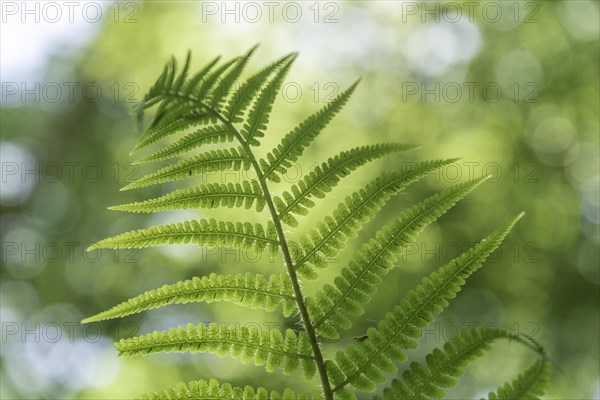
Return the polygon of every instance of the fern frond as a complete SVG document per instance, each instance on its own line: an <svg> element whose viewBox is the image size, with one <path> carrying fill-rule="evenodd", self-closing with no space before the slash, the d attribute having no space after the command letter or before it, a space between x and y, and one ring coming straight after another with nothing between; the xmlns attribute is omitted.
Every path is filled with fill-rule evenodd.
<svg viewBox="0 0 600 400"><path fill-rule="evenodd" d="M276 391L269 391L262 387L254 388L250 386L245 386L245 388L233 387L229 384L220 384L215 378L208 381L202 380L189 382L187 385L181 382L176 387L143 395L141 399L148 400L253 400L317 400L321 397L317 395L310 397L300 393L296 393L287 387L282 394Z"/></svg>
<svg viewBox="0 0 600 400"><path fill-rule="evenodd" d="M487 178L477 180L453 186L424 200L403 213L394 221L386 225L375 234L375 238L366 243L352 260L348 267L343 268L340 275L334 281L335 287L327 284L313 297L306 297L307 306L314 326L322 336L332 339L339 338L339 330L348 329L352 326L349 316L361 315L364 311L363 305L370 301L371 294L375 292L382 279L394 266L397 258L414 239L428 224L432 223Z"/></svg>
<svg viewBox="0 0 600 400"><path fill-rule="evenodd" d="M156 152L146 156L134 162L134 164L139 164L169 159L184 153L189 152L203 145L230 142L234 140L235 136L227 127L210 125L197 130L183 137L176 142Z"/></svg>
<svg viewBox="0 0 600 400"><path fill-rule="evenodd" d="M258 212L262 211L265 205L265 200L262 191L258 182L254 180L238 183L229 183L225 184L215 183L208 183L197 187L177 190L157 198L121 205L109 207L110 210L126 211L137 213L152 213L164 211L195 208L238 207L243 207L249 210L253 205Z"/></svg>
<svg viewBox="0 0 600 400"><path fill-rule="evenodd" d="M345 91L340 94L323 108L309 117L285 136L279 144L268 154L266 159L260 159L260 165L264 174L267 178L275 182L281 181L279 175L286 173L287 169L292 163L298 159L305 149L340 110L344 106L360 81L357 81Z"/></svg>
<svg viewBox="0 0 600 400"><path fill-rule="evenodd" d="M101 248L122 249L152 247L169 244L186 244L191 243L200 245L236 247L247 248L252 247L261 252L268 244L274 248L279 244L272 222L268 223L266 232L262 225L238 222L236 223L202 219L182 222L166 225L162 225L125 233L102 240L89 247L88 251Z"/></svg>
<svg viewBox="0 0 600 400"><path fill-rule="evenodd" d="M275 196L274 201L280 218L287 224L293 227L298 225L296 219L288 214L307 215L308 209L314 206L314 202L310 199L311 197L322 198L335 187L342 178L348 175L354 170L370 161L390 155L394 153L413 149L419 147L414 145L387 143L360 147L342 152L316 168L291 187L289 191L283 192L282 197Z"/></svg>
<svg viewBox="0 0 600 400"><path fill-rule="evenodd" d="M183 304L193 302L205 302L226 301L256 309L274 311L279 305L283 303L283 312L286 317L290 316L296 309L294 294L291 282L287 275L271 275L267 277L259 274L248 274L224 275L211 274L201 278L197 277L170 285L165 285L160 288L146 292L97 315L84 319L81 323L87 323L123 317L172 304Z"/></svg>
<svg viewBox="0 0 600 400"><path fill-rule="evenodd" d="M355 237L359 229L379 211L385 202L398 192L427 174L455 161L454 159L422 162L390 173L382 174L379 178L364 188L347 197L332 214L317 224L317 230L312 230L300 239L299 245L292 247L293 256L297 272L308 278L317 278L313 267L322 268L327 267L327 257L333 257L342 250L346 241Z"/></svg>
<svg viewBox="0 0 600 400"><path fill-rule="evenodd" d="M211 150L188 159L182 160L176 163L163 168L154 173L149 174L142 177L126 186L121 189L122 191L185 179L194 175L208 173L218 171L248 169L250 165L248 157L240 146L239 148L235 148Z"/></svg>
<svg viewBox="0 0 600 400"><path fill-rule="evenodd" d="M275 71L273 77L263 86L259 89L255 96L256 98L241 131L242 135L250 145L257 145L261 143L256 139L263 137L266 130L270 114L277 95L278 91L282 84L285 77L296 57L297 56L293 55L287 59L283 66Z"/></svg>
<svg viewBox="0 0 600 400"><path fill-rule="evenodd" d="M314 360L309 340L304 332L297 333L290 329L285 330L285 337L278 329L260 329L255 326L249 328L236 325L226 326L211 322L208 326L201 324L189 324L185 327L172 328L167 331L160 332L156 331L147 335L121 340L114 344L121 357L130 357L161 352L207 352L223 356L230 354L235 358L239 358L243 364L252 361L257 365L265 365L267 371L272 372L282 367L284 374L288 375L295 371L301 364L306 375L311 377L314 373Z"/></svg>
<svg viewBox="0 0 600 400"><path fill-rule="evenodd" d="M195 74L189 74L190 52L180 70L172 57L135 110L140 135L132 153L160 142L162 147L146 152L136 164L172 160L169 165L158 167L120 190L126 190L179 181L202 174L252 169L256 178L241 182L202 183L195 187L176 190L148 200L115 206L110 209L139 213L149 213L194 208L239 207L258 212L269 212L265 224L217 221L213 219L193 220L132 231L101 240L88 248L130 249L181 243L244 249L281 251L286 273L274 275L243 273L198 277L150 290L82 321L83 323L119 318L173 304L223 301L272 312L282 305L284 317L296 312L302 323L301 332L250 327L193 324L120 341L114 345L123 358L160 352L208 352L262 365L270 372L280 369L287 375L302 367L306 379L311 379L318 369L322 395L327 400L357 400L355 392L372 391L397 369L396 363L405 360L407 350L415 347L424 327L446 308L468 279L502 242L520 216L499 228L478 244L428 276L359 340L336 353L333 360L324 360L324 349L318 338L338 339L342 330L352 327L352 317L364 314L364 308L404 250L425 227L436 220L485 179L480 179L450 187L406 210L377 230L374 238L366 242L331 284L326 284L312 297L306 297L300 277L317 278L316 268L325 268L393 196L429 173L456 161L452 159L412 163L397 171L389 170L348 196L334 210L296 242L290 242L283 224L296 229L301 218L353 171L371 161L416 147L404 144L381 144L354 148L335 155L274 197L270 182L278 182L347 103L359 80L288 132L261 160L255 151L261 137L265 137L276 96L298 54L294 52L271 63L244 80L239 80L257 46L242 55L222 62L218 56ZM455 384L468 362L481 355L495 339L509 339L532 347L542 358L519 377L490 394L490 400L514 398L534 399L543 394L549 372L544 352L532 338L499 330L467 332L428 355L423 364L414 363L382 393L385 399L430 399L445 395L445 389ZM261 388L237 388L214 381L201 380L146 395L152 399L254 400L301 400L307 397L287 389L281 394ZM154 110L147 126L143 118L147 110Z"/></svg>
<svg viewBox="0 0 600 400"><path fill-rule="evenodd" d="M549 363L542 359L539 359L524 372L511 382L505 384L495 392L489 393L488 400L537 400L544 395L547 388L550 382L551 369Z"/></svg>
<svg viewBox="0 0 600 400"><path fill-rule="evenodd" d="M444 389L458 384L458 378L464 374L464 368L475 359L483 356L485 351L491 350L491 344L500 339L505 339L521 343L530 346L529 340L524 340L520 335L496 328L478 328L480 329L463 330L459 336L445 344L443 349L437 348L427 355L425 365L416 362L412 363L409 369L404 372L401 380L393 380L391 386L385 389L383 393L383 399L388 400L435 398L443 398L446 394ZM533 384L538 379L531 379L528 383ZM506 399L518 399L523 397L515 397L511 396ZM382 400L381 396L374 399ZM546 363L541 358L540 363Z"/></svg>
<svg viewBox="0 0 600 400"><path fill-rule="evenodd" d="M297 53L291 53L268 65L244 82L231 97L225 107L223 114L227 120L233 123L242 122L242 115L255 97L259 89L265 85L271 75L276 72L293 58L297 57Z"/></svg>
<svg viewBox="0 0 600 400"><path fill-rule="evenodd" d="M416 288L408 293L407 297L378 323L376 328L372 327L368 329L368 339L356 344L348 345L345 351L341 351L336 354L336 360L329 368L340 370L344 378L337 381L332 381L334 393L350 384L359 391L371 391L375 389L375 384L385 382L384 372L396 373L395 361L402 361L406 359L405 350L416 347L417 343L414 339L420 336L422 329L434 319L434 314L440 314L448 305L448 300L455 297L469 276L480 268L489 255L499 246L513 226L522 215L519 216L495 231L468 252L464 253L437 271L424 278Z"/></svg>

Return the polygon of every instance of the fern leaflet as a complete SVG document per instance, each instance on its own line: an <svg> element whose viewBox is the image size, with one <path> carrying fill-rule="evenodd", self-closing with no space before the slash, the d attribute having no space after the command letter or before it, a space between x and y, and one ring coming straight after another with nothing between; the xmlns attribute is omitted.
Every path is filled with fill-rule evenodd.
<svg viewBox="0 0 600 400"><path fill-rule="evenodd" d="M264 365L269 373L281 368L287 376L295 371L301 365L304 371L305 376L308 380L313 376L315 371L314 358L311 352L311 346L305 333L296 334L292 329L287 329L284 337L278 329L260 329L254 326L248 327L236 325L226 326L211 322L208 326L201 324L189 324L185 327L172 328L167 331L158 332L119 341L115 346L122 357L130 357L161 352L208 352L221 356L230 355L245 364L252 361L257 365Z"/></svg>
<svg viewBox="0 0 600 400"><path fill-rule="evenodd" d="M229 384L225 384L221 385L217 380L212 379L208 382L203 380L193 381L187 384L181 383L174 388L146 394L141 399L148 400L175 399L214 400L216 399L223 400L319 400L319 396L309 397L303 394L296 393L287 387L282 394L276 391L269 391L262 387L254 388L250 386L245 386L245 388L233 387Z"/></svg>
<svg viewBox="0 0 600 400"><path fill-rule="evenodd" d="M544 394L549 383L550 375L550 365L543 359L539 359L522 374L509 383L505 384L494 393L489 393L488 400L538 400Z"/></svg>
<svg viewBox="0 0 600 400"><path fill-rule="evenodd" d="M144 201L109 207L112 210L125 211L137 213L153 213L161 211L195 208L236 207L243 207L249 210L253 205L258 212L263 210L265 203L260 186L255 180L250 181L242 181L242 183L229 183L225 184L215 183L208 183L195 188L181 189L167 194L160 197Z"/></svg>
<svg viewBox="0 0 600 400"><path fill-rule="evenodd" d="M262 87L258 90L257 97L254 101L253 106L246 123L243 126L241 133L246 140L251 145L258 145L261 143L256 139L263 137L268 123L271 110L275 99L275 95L281 86L286 75L295 59L295 56L288 58L282 67L276 70L273 77Z"/></svg>
<svg viewBox="0 0 600 400"><path fill-rule="evenodd" d="M230 122L235 123L243 121L242 116L245 111L260 88L262 88L272 74L277 72L285 65L297 56L297 53L292 53L268 65L261 70L242 84L236 92L232 96L223 113Z"/></svg>
<svg viewBox="0 0 600 400"><path fill-rule="evenodd" d="M370 161L399 152L413 149L419 146L401 144L381 144L377 145L365 146L346 151L330 159L301 179L299 183L293 185L289 191L284 191L281 198L277 196L273 197L281 221L293 227L298 227L298 221L290 214L307 215L309 209L315 205L310 197L322 198L336 186L341 178L349 174L354 170Z"/></svg>
<svg viewBox="0 0 600 400"><path fill-rule="evenodd" d="M237 222L236 223L202 219L182 222L166 225L162 225L125 233L102 240L89 247L89 251L100 248L124 249L152 247L169 244L183 244L192 243L200 245L234 247L248 248L252 247L261 252L268 245L276 248L278 242L275 236L273 225L269 222L266 231L263 225Z"/></svg>
<svg viewBox="0 0 600 400"><path fill-rule="evenodd" d="M208 144L212 144L230 142L234 140L233 132L231 132L225 127L209 125L183 137L176 142L168 146L161 150L144 157L134 162L138 164L169 159L184 153L189 152L198 147Z"/></svg>
<svg viewBox="0 0 600 400"><path fill-rule="evenodd" d="M229 275L221 275L213 274L201 278L197 277L171 285L165 285L160 288L146 292L97 315L84 319L81 323L86 323L123 317L144 311L159 308L171 304L195 302L206 302L225 301L257 309L273 311L281 304L283 305L283 315L290 316L296 308L292 287L288 277L284 275L270 275L268 278L260 274L253 275L249 272L245 274Z"/></svg>
<svg viewBox="0 0 600 400"><path fill-rule="evenodd" d="M267 155L267 159L259 161L265 176L275 182L279 182L281 178L276 174L284 174L291 163L297 160L304 150L346 103L358 84L358 80L349 88L334 99L326 106L323 109L309 117L297 127L285 136L277 147L272 152Z"/></svg>
<svg viewBox="0 0 600 400"><path fill-rule="evenodd" d="M203 174L217 171L246 169L249 168L248 159L241 148L230 148L232 149L212 150L198 155L190 159L179 161L178 163L165 167L154 173L146 175L124 187L120 190L126 190L135 189L162 183L185 179L194 175Z"/></svg>

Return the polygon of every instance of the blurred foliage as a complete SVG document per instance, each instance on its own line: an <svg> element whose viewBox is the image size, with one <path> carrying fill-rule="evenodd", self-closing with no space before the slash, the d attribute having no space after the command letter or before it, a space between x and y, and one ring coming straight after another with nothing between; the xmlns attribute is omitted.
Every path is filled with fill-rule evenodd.
<svg viewBox="0 0 600 400"><path fill-rule="evenodd" d="M547 346L556 368L548 398L599 398L599 160L599 58L598 3L590 1L494 2L506 16L495 22L480 10L453 23L439 1L438 14L415 13L402 2L357 2L319 3L319 22L314 23L314 3L297 3L304 13L297 23L288 22L276 7L272 23L265 7L259 22L234 22L234 16L208 15L207 8L224 2L150 2L122 3L119 19L105 9L105 18L97 23L90 43L75 50L56 47L37 75L27 81L89 84L89 93L57 102L3 98L0 112L2 169L1 398L130 398L144 391L168 387L176 382L211 377L234 383L268 383L271 389L297 385L296 379L267 374L263 369L212 356L162 355L119 361L112 346L113 339L193 321L290 325L298 320L271 320L275 317L229 305L195 304L143 313L123 321L81 326L77 321L150 288L209 272L265 272L282 267L280 261L261 255L218 252L185 246L134 251L85 253L86 245L114 233L202 214L218 218L220 210L165 214L159 219L108 211L105 207L139 199L135 191L119 193L118 189L147 170L127 163L135 136L128 109L148 88L172 53L182 62L187 48L193 51L192 68L221 52L226 58L242 53L256 43L262 44L248 70L255 70L266 60L297 49L301 54L288 78L287 91L278 99L264 146L275 145L289 128L327 101L327 95L350 85L358 75L364 77L348 107L318 139L317 149L303 157L297 171L302 174L336 150L383 141L421 143L422 149L403 155L400 162L381 161L358 171L358 183L368 182L377 171L397 167L399 163L439 157L462 157L461 161L391 201L380 216L339 256L339 267L376 227L434 189L489 173L494 178L427 230L408 253L342 344L362 333L425 274L465 249L520 210L527 213L496 257L474 276L450 308L424 338L432 346L456 334L456 327L490 323L531 334ZM481 395L514 376L528 361L529 354L504 344L476 363L449 397L468 398ZM357 187L341 184L306 220L316 222ZM125 11L133 11L138 22L124 23ZM322 274L324 283L336 275L335 268ZM249 216L227 210L228 216L245 219ZM322 22L334 10L336 23ZM305 284L308 294L321 285ZM102 96L92 95L95 87L102 88ZM457 86L463 94L454 102Z"/></svg>

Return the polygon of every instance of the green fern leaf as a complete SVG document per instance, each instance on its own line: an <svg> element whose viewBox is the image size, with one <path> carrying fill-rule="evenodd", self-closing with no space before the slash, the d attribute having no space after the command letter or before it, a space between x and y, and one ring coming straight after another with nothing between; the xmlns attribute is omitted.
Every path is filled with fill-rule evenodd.
<svg viewBox="0 0 600 400"><path fill-rule="evenodd" d="M173 93L191 94L196 92L199 85L206 80L212 70L218 63L222 56L218 56L208 63L188 80L180 79L180 83L175 87L172 85L161 85L156 88L151 95L153 101L143 101L138 107L138 119L142 119L144 114L140 114L143 110L152 106L158 102L162 102L159 112L153 121L154 124L167 113L162 111L169 108L172 110L177 101L181 101L182 97L176 98L176 102L168 101L164 101L165 99L169 100ZM189 65L189 56L184 69L187 70L187 65ZM188 74L183 74L179 77L183 77Z"/></svg>
<svg viewBox="0 0 600 400"><path fill-rule="evenodd" d="M97 315L84 319L81 323L87 323L123 317L144 311L159 308L167 305L194 302L205 302L226 301L236 304L258 309L273 311L281 304L283 304L283 312L286 317L291 315L296 309L294 295L290 279L285 275L270 275L268 278L259 274L248 274L224 275L211 274L201 278L197 277L170 285L165 285L160 288L146 292Z"/></svg>
<svg viewBox="0 0 600 400"><path fill-rule="evenodd" d="M210 71L219 59L214 60L185 84L176 82L169 82L157 88L158 93L153 93L154 101L145 104L137 111L139 122L143 117L143 109L161 100L161 102L150 128L142 135L133 150L132 154L145 147L167 136L171 135L188 127L215 121L216 117L213 113L206 113L207 107L206 103L219 87L222 91L226 88L218 86L223 81L225 86L233 76L221 79L222 75L241 59L237 57L225 63L211 73ZM184 79L183 72L180 79Z"/></svg>
<svg viewBox="0 0 600 400"><path fill-rule="evenodd" d="M297 56L297 53L292 53L268 65L243 83L231 97L226 106L223 113L228 121L235 123L243 121L242 116L248 106L255 97L259 89L263 87L270 77L275 73L280 70L281 67L285 65Z"/></svg>
<svg viewBox="0 0 600 400"><path fill-rule="evenodd" d="M250 165L248 158L245 154L244 149L240 148L221 149L208 151L195 156L189 159L183 160L161 169L156 172L144 176L122 188L122 191L185 179L198 174L203 174L218 171L248 169Z"/></svg>
<svg viewBox="0 0 600 400"><path fill-rule="evenodd" d="M156 99L161 102L154 119L154 123L165 116L176 111L180 112L188 112L202 106L206 108L207 104L202 103L203 100L208 100L213 95L216 88L222 80L223 75L239 61L241 57L235 57L222 64L217 68L213 70L212 67L217 64L212 62L205 67L205 71L202 71L194 76L190 81L183 85L176 87L173 84L162 87L161 92L156 95Z"/></svg>
<svg viewBox="0 0 600 400"><path fill-rule="evenodd" d="M168 89L171 91L179 91L183 86L186 80L188 74L190 62L191 60L191 51L188 50L186 57L186 59L183 67L182 70L178 76L174 81L172 86Z"/></svg>
<svg viewBox="0 0 600 400"><path fill-rule="evenodd" d="M182 90L182 93L198 93L198 88L202 82L206 80L211 70L217 65L221 58L221 56L218 56L212 60L208 63L189 79L185 84Z"/></svg>
<svg viewBox="0 0 600 400"><path fill-rule="evenodd" d="M211 102L211 107L218 109L225 100L229 97L231 88L240 76L248 61L259 45L255 45L242 57L238 60L227 74L227 75L222 78L214 90Z"/></svg>
<svg viewBox="0 0 600 400"><path fill-rule="evenodd" d="M494 393L489 393L488 400L538 400L545 392L549 384L551 371L550 365L544 360L540 359L530 366L526 371L511 382L505 384Z"/></svg>
<svg viewBox="0 0 600 400"><path fill-rule="evenodd" d="M227 127L210 125L197 130L183 137L176 142L156 152L146 156L133 163L137 164L165 160L193 150L203 145L221 143L234 141L235 136Z"/></svg>
<svg viewBox="0 0 600 400"><path fill-rule="evenodd" d="M308 215L308 209L314 206L314 202L310 199L311 197L322 198L335 187L342 178L348 175L354 170L370 161L399 152L416 148L419 146L412 145L388 143L361 147L342 152L316 168L291 187L290 191L285 191L281 198L276 195L274 199L280 219L289 225L294 227L298 225L296 219L287 214Z"/></svg>
<svg viewBox="0 0 600 400"><path fill-rule="evenodd" d="M214 126L214 117L201 107L191 110L182 109L170 114L168 118L161 118L148 127L130 154L132 155L142 149L163 139L186 130L193 127L207 127Z"/></svg>
<svg viewBox="0 0 600 400"><path fill-rule="evenodd" d="M162 93L158 93L155 100L159 102L159 106L156 112L156 115L159 116L163 114L162 111L168 106L171 108L172 104L164 101L164 92L177 92L182 86L187 76L191 54L188 50L188 52L184 66L177 77L177 64L175 59L173 59L166 82L166 86L162 88ZM152 104L151 100L148 104Z"/></svg>
<svg viewBox="0 0 600 400"><path fill-rule="evenodd" d="M284 174L292 163L298 159L305 149L340 110L344 106L358 84L358 81L345 91L339 95L322 109L309 117L284 137L279 145L268 154L266 160L261 159L260 164L264 174L267 178L275 182L279 182L280 178L277 174Z"/></svg>
<svg viewBox="0 0 600 400"><path fill-rule="evenodd" d="M252 108L249 113L248 117L241 131L242 135L250 145L259 145L257 138L263 137L268 123L273 104L275 102L278 91L282 84L285 77L296 57L293 55L287 59L283 66L274 72L274 76L263 86L257 92Z"/></svg>
<svg viewBox="0 0 600 400"><path fill-rule="evenodd" d="M198 221L194 220L153 227L125 233L102 240L89 247L88 251L102 248L121 249L154 247L169 244L186 244L191 243L200 245L236 247L247 248L252 247L261 252L268 245L272 246L274 250L278 244L274 227L271 222L268 223L266 232L262 225L238 222L236 223L202 219Z"/></svg>
<svg viewBox="0 0 600 400"><path fill-rule="evenodd" d="M341 382L345 379L345 375L335 362L336 361L330 360L326 360L325 364L329 379L332 382ZM338 389L333 393L336 400L357 400L357 398L353 391L352 391L346 386L341 387L335 389Z"/></svg>
<svg viewBox="0 0 600 400"><path fill-rule="evenodd" d="M374 391L386 378L385 374L397 372L396 362L405 360L407 350L415 347L422 329L447 307L468 279L502 242L518 218L499 228L473 248L428 276L376 325L330 360L324 360L324 347L319 338L335 339L353 324L350 318L363 314L365 306L406 247L428 224L432 223L485 179L454 185L413 206L379 229L373 238L367 241L331 284L324 285L313 297L306 297L300 276L314 280L317 268L325 268L366 223L373 219L391 197L429 173L456 161L452 160L425 161L397 171L387 172L349 196L296 243L291 242L283 225L297 228L299 220L347 176L366 163L416 146L400 144L380 144L349 149L323 163L275 197L270 182L278 182L349 100L359 81L291 130L262 160L258 158L254 148L265 135L277 94L297 54L292 53L269 64L244 81L239 81L256 47L242 55L221 63L218 57L190 76L190 52L180 70L172 57L135 110L140 135L132 153L158 143L163 145L138 159L137 164L182 158L164 167L158 167L121 190L126 190L182 180L201 174L252 169L256 178L241 182L204 183L192 188L181 189L147 200L116 206L111 209L140 213L151 213L192 208L238 207L268 213L263 224L208 220L193 220L132 231L104 239L89 247L118 249L151 247L169 244L192 244L262 251L267 247L281 252L287 274L265 275L246 273L198 277L153 289L82 321L89 322L123 317L172 304L223 301L272 312L282 305L284 317L296 313L302 324L300 332L228 326L193 324L120 341L114 345L124 357L161 352L206 352L227 355L290 374L302 367L306 380L318 373L324 399L357 400L355 392ZM428 399L443 396L446 388L454 384L467 363L485 351L493 340L502 338L517 341L536 349L543 359L517 378L489 395L491 400L510 398L534 399L543 394L549 374L545 355L534 339L497 330L491 337L469 332L429 354L423 364L413 363L400 379L383 391L383 397ZM236 388L213 380L197 382L150 394L146 398L233 400L299 400L307 397L287 389L281 394L254 387ZM204 147L224 143L234 147L210 149ZM154 110L147 126L143 117L147 110Z"/></svg>
<svg viewBox="0 0 600 400"><path fill-rule="evenodd" d="M346 241L356 236L358 230L379 211L385 202L398 192L427 174L455 161L454 159L423 162L394 172L383 174L372 183L345 199L337 208L332 215L325 218L323 222L317 224L318 230L312 230L300 239L299 245L293 247L293 257L297 271L307 278L312 279L317 278L313 267L323 268L328 265L327 258L333 257L342 250Z"/></svg>
<svg viewBox="0 0 600 400"><path fill-rule="evenodd" d="M125 211L137 213L153 213L163 211L194 208L239 207L243 207L249 209L254 205L258 212L262 211L265 205L265 200L262 191L258 182L254 180L250 181L242 181L242 183L229 183L225 184L213 183L208 183L195 188L182 189L169 193L160 197L144 201L109 207L112 210Z"/></svg>
<svg viewBox="0 0 600 400"><path fill-rule="evenodd" d="M446 343L442 349L437 348L427 355L425 365L413 362L408 370L404 372L401 380L392 381L391 387L386 388L383 393L383 399L390 400L433 398L438 399L445 397L445 389L459 384L457 379L464 374L464 368L475 359L483 356L484 352L491 350L491 344L500 339L505 339L518 342L530 346L531 339L525 340L519 335L498 328L481 328L472 330L463 330L459 336L451 341ZM506 399L515 399L522 398L511 396ZM528 382L532 384L538 379L533 379ZM382 400L381 396L374 399Z"/></svg>
<svg viewBox="0 0 600 400"><path fill-rule="evenodd" d="M458 257L439 270L424 278L415 290L409 292L406 298L380 321L375 328L368 328L368 339L356 344L348 345L345 351L341 351L336 354L335 366L341 370L345 378L338 381L332 381L335 392L350 384L359 391L374 391L376 383L385 383L384 372L392 373L397 371L393 361L403 361L406 357L404 350L416 347L415 338L419 337L422 329L434 319L434 314L439 314L447 307L449 299L454 298L468 277L480 268L489 255L499 246L521 215L494 232L472 249Z"/></svg>
<svg viewBox="0 0 600 400"><path fill-rule="evenodd" d="M176 68L177 63L175 58L171 57L164 67L162 72L157 80L151 87L148 92L136 107L137 115L136 114L138 121L141 114L146 109L151 107L161 99L161 94L170 89L171 88L175 78Z"/></svg>
<svg viewBox="0 0 600 400"><path fill-rule="evenodd" d="M149 108L156 104L161 102L164 98L164 94L170 91L178 91L183 85L187 76L191 57L191 52L188 51L185 64L179 76L175 79L176 71L176 60L173 58L168 62L159 78L135 109L138 131L141 132L143 124L144 110ZM163 102L160 107L154 120L153 125L157 123L162 113L167 104ZM141 135L140 140L144 139L145 133Z"/></svg>
<svg viewBox="0 0 600 400"><path fill-rule="evenodd" d="M205 79L200 82L197 89L184 93L183 97L181 93L168 93L172 96L171 103L181 101L185 102L186 98L196 98L200 100L207 100L207 104L217 95L216 91L218 88L220 83L226 78L223 76L233 71L243 57L235 57L225 62L211 73L207 75Z"/></svg>
<svg viewBox="0 0 600 400"><path fill-rule="evenodd" d="M287 387L282 394L276 391L269 391L262 387L254 388L250 386L245 386L245 388L233 387L229 384L220 384L216 379L212 379L208 382L203 380L193 381L187 384L181 383L173 388L146 394L141 399L150 400L241 400L317 400L321 397L317 395L310 397L303 394L294 392Z"/></svg>
<svg viewBox="0 0 600 400"><path fill-rule="evenodd" d="M290 329L286 329L285 336L277 329L258 329L255 325L249 328L236 325L226 326L211 322L208 326L201 324L189 324L185 327L172 328L168 331L156 332L147 335L121 340L114 345L122 358L151 354L159 352L207 352L223 356L231 354L234 358L239 358L243 364L254 360L255 365L265 365L266 370L270 373L282 367L284 374L288 375L295 371L302 363L305 373L310 373L312 369L305 366L309 364L314 364L314 359L309 342L304 332L297 333Z"/></svg>
<svg viewBox="0 0 600 400"><path fill-rule="evenodd" d="M364 311L363 306L370 301L371 294L375 292L382 279L395 264L398 255L404 251L407 244L411 243L414 239L428 224L432 223L487 178L483 178L462 184L456 185L430 197L403 213L399 218L383 227L375 234L375 238L366 243L353 259L348 267L343 268L340 276L335 279L335 287L328 284L313 297L306 297L307 306L314 326L322 336L332 339L339 338L339 330L351 328L350 315L361 315Z"/></svg>

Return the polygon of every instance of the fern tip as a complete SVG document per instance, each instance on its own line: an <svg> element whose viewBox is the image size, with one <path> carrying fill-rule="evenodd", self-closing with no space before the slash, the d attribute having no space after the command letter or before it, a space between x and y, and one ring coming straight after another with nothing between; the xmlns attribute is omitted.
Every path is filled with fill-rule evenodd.
<svg viewBox="0 0 600 400"><path fill-rule="evenodd" d="M136 153L142 148L145 146L141 145L141 142L138 142L134 147L129 153L129 156L133 156Z"/></svg>
<svg viewBox="0 0 600 400"><path fill-rule="evenodd" d="M99 248L98 247L97 244L92 244L94 245L91 245L87 247L86 252L90 252L95 250Z"/></svg>
<svg viewBox="0 0 600 400"><path fill-rule="evenodd" d="M293 63L299 55L299 52L291 52L282 59L286 64L286 65L289 64Z"/></svg>
<svg viewBox="0 0 600 400"><path fill-rule="evenodd" d="M146 164L152 161L153 161L149 156L145 156L143 157L138 159L130 162L133 165L139 165Z"/></svg>
<svg viewBox="0 0 600 400"><path fill-rule="evenodd" d="M349 87L348 91L351 92L355 90L358 85L361 81L362 80L362 76L360 77L354 81L354 83Z"/></svg>

